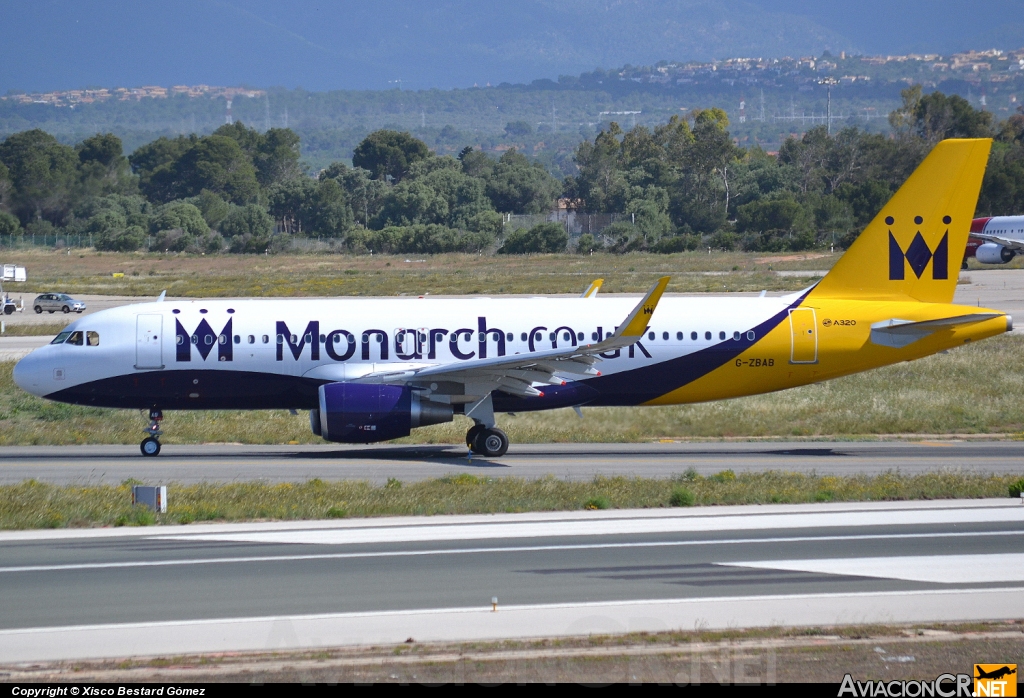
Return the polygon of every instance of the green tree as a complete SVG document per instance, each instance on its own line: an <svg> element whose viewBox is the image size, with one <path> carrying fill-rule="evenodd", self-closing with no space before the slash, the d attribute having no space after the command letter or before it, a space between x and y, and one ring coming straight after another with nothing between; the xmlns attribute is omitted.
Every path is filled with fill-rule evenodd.
<svg viewBox="0 0 1024 698"><path fill-rule="evenodd" d="M82 185L82 195L102 195L110 193L131 193L137 184L131 174L129 162L123 154L122 142L117 136L108 133L95 135L80 142L75 148L79 161L79 168Z"/></svg>
<svg viewBox="0 0 1024 698"><path fill-rule="evenodd" d="M529 229L521 228L513 231L507 235L504 243L498 251L501 254L556 253L565 251L568 243L568 234L562 224L551 222L539 224Z"/></svg>
<svg viewBox="0 0 1024 698"><path fill-rule="evenodd" d="M354 150L352 161L354 166L368 170L375 179L384 179L389 176L396 182L400 181L414 163L428 158L430 154L427 145L406 132L400 132L388 130L379 130L369 134Z"/></svg>
<svg viewBox="0 0 1024 698"><path fill-rule="evenodd" d="M332 164L318 175L320 180L333 179L337 181L345 192L350 205L353 211L354 220L367 227L371 219L376 216L390 187L382 180L373 179L369 171L358 167L352 168L347 167L344 163L338 162Z"/></svg>
<svg viewBox="0 0 1024 698"><path fill-rule="evenodd" d="M180 230L186 235L192 237L205 236L210 230L199 209L191 203L177 201L168 204L160 209L154 217L151 224L151 230L155 233L171 230Z"/></svg>
<svg viewBox="0 0 1024 698"><path fill-rule="evenodd" d="M0 236L20 235L22 231L19 220L11 214L4 211L0 211Z"/></svg>
<svg viewBox="0 0 1024 698"><path fill-rule="evenodd" d="M550 210L561 191L561 186L540 163L533 163L513 148L504 153L490 174L487 181L486 192L495 210L503 212L520 213L540 213Z"/></svg>
<svg viewBox="0 0 1024 698"><path fill-rule="evenodd" d="M247 155L256 169L256 176L260 186L265 188L301 176L300 157L300 136L290 129L282 128L273 128L262 134L255 130L246 126L240 121L218 127L213 135L228 137L235 141Z"/></svg>
<svg viewBox="0 0 1024 698"><path fill-rule="evenodd" d="M146 236L144 229L139 226L128 226L123 228L107 230L100 234L95 241L96 250L127 252L138 250L144 243Z"/></svg>
<svg viewBox="0 0 1024 698"><path fill-rule="evenodd" d="M274 221L262 206L250 204L243 207L239 207L234 210L225 218L220 227L220 231L224 236L233 238L246 236L262 240L269 240L274 231ZM265 243L256 243L257 247L261 244L266 247Z"/></svg>
<svg viewBox="0 0 1024 698"><path fill-rule="evenodd" d="M207 189L203 189L198 196L193 198L192 203L199 209L203 218L211 229L217 229L219 225L230 213L232 209L231 205L219 195Z"/></svg>
<svg viewBox="0 0 1024 698"><path fill-rule="evenodd" d="M176 198L176 176L173 169L178 160L199 141L198 136L180 136L173 139L162 137L137 149L127 157L133 170L139 177L139 189L150 201L158 203L170 201Z"/></svg>
<svg viewBox="0 0 1024 698"><path fill-rule="evenodd" d="M248 157L235 140L224 136L211 135L200 139L175 162L172 168L176 198L184 198L199 195L204 188L221 195L228 201L241 205L254 201L258 197L259 191L255 169Z"/></svg>
<svg viewBox="0 0 1024 698"><path fill-rule="evenodd" d="M10 209L25 224L37 218L42 218L56 225L62 225L73 206L78 186L78 157L73 149L60 143L51 135L37 129L11 135L0 144L0 161L6 166L12 187Z"/></svg>

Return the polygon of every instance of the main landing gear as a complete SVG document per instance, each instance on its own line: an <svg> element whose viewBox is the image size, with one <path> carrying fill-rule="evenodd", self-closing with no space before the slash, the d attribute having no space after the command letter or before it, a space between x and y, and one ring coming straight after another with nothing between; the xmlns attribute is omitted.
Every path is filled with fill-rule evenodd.
<svg viewBox="0 0 1024 698"><path fill-rule="evenodd" d="M140 444L140 448L142 455L151 457L159 455L161 448L159 438L163 433L160 429L160 423L163 419L162 410L151 409L149 413L150 421L150 426L144 431L148 436Z"/></svg>
<svg viewBox="0 0 1024 698"><path fill-rule="evenodd" d="M495 427L488 427L482 424L478 424L469 429L466 436L466 443L473 453L489 457L501 457L508 451L509 441L507 435L501 430Z"/></svg>

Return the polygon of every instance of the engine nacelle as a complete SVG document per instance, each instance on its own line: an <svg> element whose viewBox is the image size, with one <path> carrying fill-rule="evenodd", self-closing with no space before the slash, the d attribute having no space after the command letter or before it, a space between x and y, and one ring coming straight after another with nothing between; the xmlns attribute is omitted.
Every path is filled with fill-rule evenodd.
<svg viewBox="0 0 1024 698"><path fill-rule="evenodd" d="M977 260L982 263L989 264L1004 264L1010 262L1016 255L1015 251L993 242L987 242L977 247L975 255Z"/></svg>
<svg viewBox="0 0 1024 698"><path fill-rule="evenodd" d="M408 436L412 428L453 421L453 409L451 405L435 403L421 397L420 392L407 387L377 384L331 383L319 387L319 409L311 411L311 424L314 433L329 441L345 443L370 443Z"/></svg>

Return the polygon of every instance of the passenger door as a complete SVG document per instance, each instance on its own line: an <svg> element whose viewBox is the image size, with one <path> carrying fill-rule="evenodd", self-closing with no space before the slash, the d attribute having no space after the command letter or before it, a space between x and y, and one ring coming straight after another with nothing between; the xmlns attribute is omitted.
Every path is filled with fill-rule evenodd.
<svg viewBox="0 0 1024 698"><path fill-rule="evenodd" d="M137 318L137 333L136 360L135 369L164 369L162 358L162 342L160 336L162 332L162 316L157 314L139 314Z"/></svg>
<svg viewBox="0 0 1024 698"><path fill-rule="evenodd" d="M802 363L817 363L817 352L818 348L816 326L816 316L814 308L797 308L790 310L789 316L792 340L791 349L791 363L797 364Z"/></svg>

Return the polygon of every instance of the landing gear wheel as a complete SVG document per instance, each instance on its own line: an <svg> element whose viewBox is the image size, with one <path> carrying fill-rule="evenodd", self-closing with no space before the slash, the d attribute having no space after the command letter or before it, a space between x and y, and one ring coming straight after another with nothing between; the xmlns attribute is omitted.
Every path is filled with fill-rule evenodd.
<svg viewBox="0 0 1024 698"><path fill-rule="evenodd" d="M490 428L483 430L477 434L472 447L474 452L481 455L489 457L499 457L505 455L509 446L509 441L507 436L502 430L495 428Z"/></svg>
<svg viewBox="0 0 1024 698"><path fill-rule="evenodd" d="M140 449L143 456L156 456L160 453L161 447L159 440L153 437L149 437L140 442Z"/></svg>
<svg viewBox="0 0 1024 698"><path fill-rule="evenodd" d="M478 424L472 427L467 431L466 438L466 445L472 449L475 440L479 434L487 428L484 425Z"/></svg>
<svg viewBox="0 0 1024 698"><path fill-rule="evenodd" d="M40 306L36 306L35 305L34 310L36 314L40 314L44 311L43 310Z"/></svg>

